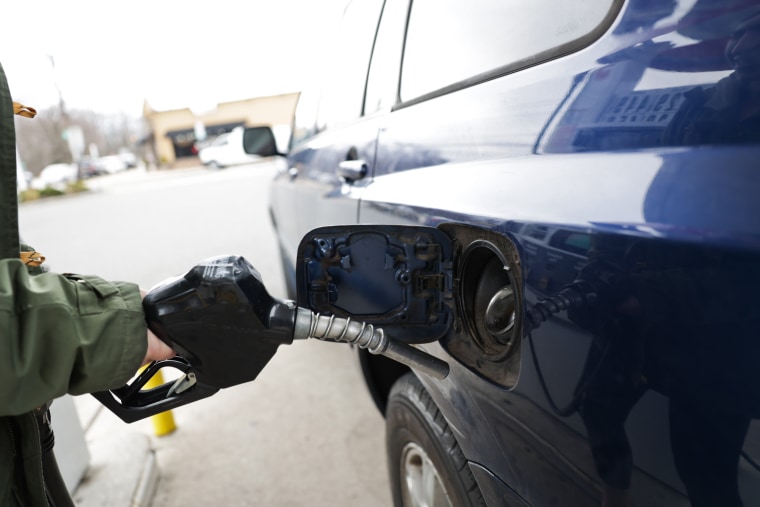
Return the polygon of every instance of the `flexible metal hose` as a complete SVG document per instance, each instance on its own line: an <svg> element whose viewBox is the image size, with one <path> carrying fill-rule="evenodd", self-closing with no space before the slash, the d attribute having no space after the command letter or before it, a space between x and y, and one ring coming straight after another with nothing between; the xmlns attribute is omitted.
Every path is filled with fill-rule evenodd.
<svg viewBox="0 0 760 507"><path fill-rule="evenodd" d="M332 340L351 343L376 355L382 355L439 379L446 378L449 372L449 364L421 350L404 343L393 341L382 330L364 322L332 316L324 316L299 307L296 317L294 339L315 338L321 340Z"/></svg>

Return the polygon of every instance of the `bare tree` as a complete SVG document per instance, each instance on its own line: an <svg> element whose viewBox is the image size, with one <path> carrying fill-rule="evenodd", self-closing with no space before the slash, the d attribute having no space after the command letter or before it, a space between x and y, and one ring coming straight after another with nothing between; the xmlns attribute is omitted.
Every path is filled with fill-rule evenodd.
<svg viewBox="0 0 760 507"><path fill-rule="evenodd" d="M134 150L134 142L139 126L138 121L123 114L104 114L83 110L67 110L64 118L59 107L40 111L34 119L16 117L16 141L20 156L27 170L36 175L46 166L53 163L69 163L73 160L67 143L62 136L67 127L76 126L82 129L86 147L96 145L100 155L113 154L123 147Z"/></svg>
<svg viewBox="0 0 760 507"><path fill-rule="evenodd" d="M62 126L60 116L56 110L46 110L39 113L35 119L21 118L16 117L16 142L19 153L27 171L37 175L44 166L54 163L70 163L72 159L67 145L62 136Z"/></svg>

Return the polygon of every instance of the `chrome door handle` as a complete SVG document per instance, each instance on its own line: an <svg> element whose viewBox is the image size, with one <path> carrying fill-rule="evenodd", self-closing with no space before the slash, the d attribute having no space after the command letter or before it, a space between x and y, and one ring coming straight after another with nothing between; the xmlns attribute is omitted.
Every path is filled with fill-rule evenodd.
<svg viewBox="0 0 760 507"><path fill-rule="evenodd" d="M343 161L338 164L338 175L347 182L353 182L363 178L368 174L368 166L365 160L361 159L357 160L349 160Z"/></svg>

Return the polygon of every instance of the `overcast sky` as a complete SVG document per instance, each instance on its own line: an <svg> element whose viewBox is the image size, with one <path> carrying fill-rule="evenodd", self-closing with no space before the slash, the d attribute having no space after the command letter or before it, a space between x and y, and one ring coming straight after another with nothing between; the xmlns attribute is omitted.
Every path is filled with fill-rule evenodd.
<svg viewBox="0 0 760 507"><path fill-rule="evenodd" d="M123 112L136 116L141 115L144 98L155 109L162 110L186 107L202 110L218 102L300 90L315 66L316 58L335 28L347 0L133 0L121 2L113 0L3 0L5 22L0 33L0 61L6 73L14 100L42 109L58 102L57 82L68 107L103 112Z"/></svg>

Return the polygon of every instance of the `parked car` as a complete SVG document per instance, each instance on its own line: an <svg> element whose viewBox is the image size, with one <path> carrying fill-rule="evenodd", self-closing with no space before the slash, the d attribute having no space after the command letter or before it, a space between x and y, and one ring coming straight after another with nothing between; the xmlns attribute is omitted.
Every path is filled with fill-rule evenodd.
<svg viewBox="0 0 760 507"><path fill-rule="evenodd" d="M75 164L61 163L57 163L46 166L42 169L38 177L32 180L31 186L35 189L42 190L49 187L54 189L63 190L67 184L76 182L78 178L77 173L77 167Z"/></svg>
<svg viewBox="0 0 760 507"><path fill-rule="evenodd" d="M103 174L113 174L124 171L128 168L128 165L120 155L106 155L98 158L95 163L98 173Z"/></svg>
<svg viewBox="0 0 760 507"><path fill-rule="evenodd" d="M290 293L300 304L322 313L353 316L382 327L391 338L408 342L450 364L447 378L438 379L359 350L357 354L371 395L386 419L388 464L395 505L732 506L760 504L760 204L760 1L534 1L521 6L499 1L367 0L349 4L319 87L300 94L286 166L271 184L271 210ZM379 255L385 264L371 274L357 268Z"/></svg>
<svg viewBox="0 0 760 507"><path fill-rule="evenodd" d="M127 148L124 147L119 149L119 155L124 163L128 169L135 168L137 167L137 159L136 155Z"/></svg>
<svg viewBox="0 0 760 507"><path fill-rule="evenodd" d="M106 174L108 173L99 162L100 161L89 156L84 156L78 161L79 174L84 178L88 178Z"/></svg>
<svg viewBox="0 0 760 507"><path fill-rule="evenodd" d="M218 169L230 166L244 164L254 162L260 160L259 156L246 153L243 149L243 136L244 128L238 127L229 132L221 134L199 149L198 154L200 160L202 164L209 167Z"/></svg>

